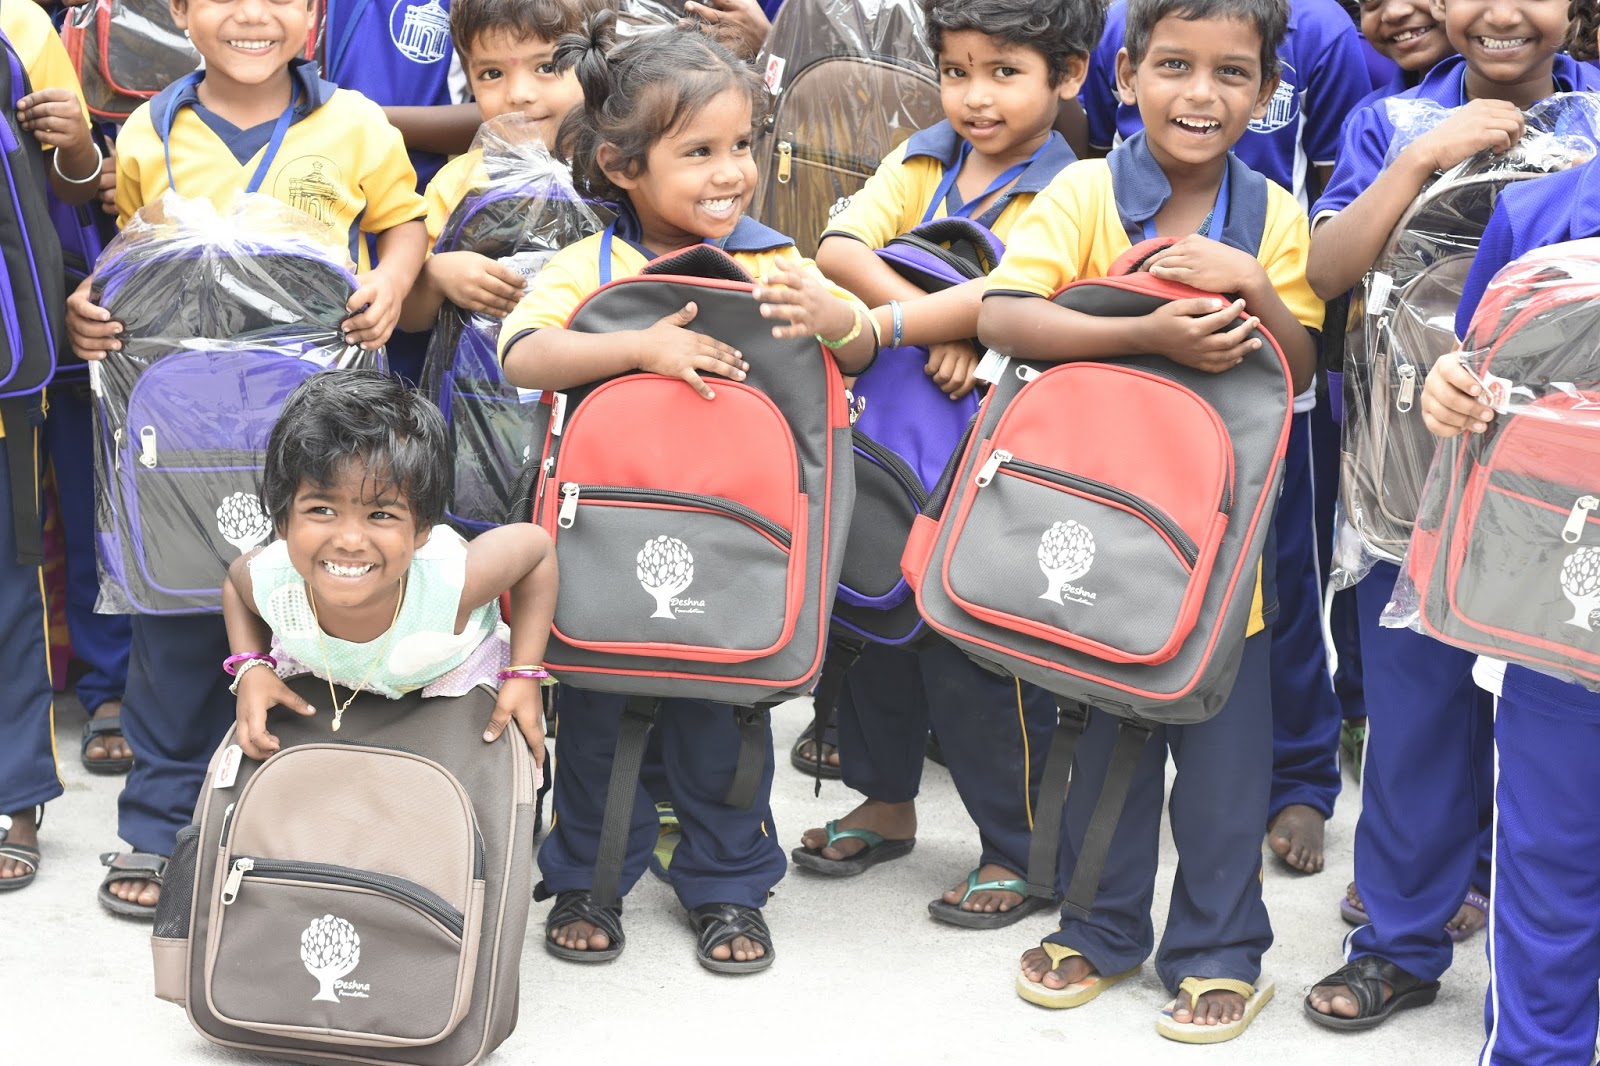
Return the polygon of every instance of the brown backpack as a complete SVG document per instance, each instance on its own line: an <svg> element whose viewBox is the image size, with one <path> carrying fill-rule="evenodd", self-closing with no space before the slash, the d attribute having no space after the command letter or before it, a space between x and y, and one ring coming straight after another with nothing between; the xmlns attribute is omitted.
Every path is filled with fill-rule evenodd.
<svg viewBox="0 0 1600 1066"><path fill-rule="evenodd" d="M358 696L334 735L326 710L309 719L275 709L269 726L283 747L263 763L239 756L231 729L214 755L192 825L181 831L167 871L152 940L157 996L185 1006L196 1029L211 1042L295 1060L461 1066L478 1062L511 1034L517 1018L519 967L531 893L534 808L531 755L514 727L492 745L481 739L495 700L490 690L479 688L457 698ZM289 682L305 698L320 703L328 696L326 682L307 676Z"/></svg>

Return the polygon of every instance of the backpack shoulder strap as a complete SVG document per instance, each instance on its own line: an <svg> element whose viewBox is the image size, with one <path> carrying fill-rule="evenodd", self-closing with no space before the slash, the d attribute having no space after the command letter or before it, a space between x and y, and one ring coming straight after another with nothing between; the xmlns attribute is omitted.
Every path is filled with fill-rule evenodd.
<svg viewBox="0 0 1600 1066"><path fill-rule="evenodd" d="M1230 153L1228 157L1228 177L1231 188L1231 200L1221 239L1223 243L1239 249L1254 257L1259 256L1264 237L1270 194L1267 179Z"/></svg>

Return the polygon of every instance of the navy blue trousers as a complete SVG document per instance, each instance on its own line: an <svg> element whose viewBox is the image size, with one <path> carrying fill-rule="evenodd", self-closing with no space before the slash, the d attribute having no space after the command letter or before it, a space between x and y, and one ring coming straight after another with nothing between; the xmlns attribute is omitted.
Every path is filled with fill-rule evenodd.
<svg viewBox="0 0 1600 1066"><path fill-rule="evenodd" d="M745 810L722 802L735 771L740 743L733 707L719 703L680 699L660 701L653 731L659 734L663 768L682 834L672 859L670 884L687 909L718 902L761 908L787 868L787 857L778 842L769 804L773 770L770 727L766 732L767 761L753 805ZM552 826L537 855L545 885L552 894L592 886L609 780L626 697L587 691L564 685L557 692L560 728ZM643 874L659 833L653 800L642 784L637 788L619 894L625 895Z"/></svg>
<svg viewBox="0 0 1600 1066"><path fill-rule="evenodd" d="M1119 974L1142 964L1155 947L1151 911L1157 872L1168 751L1177 769L1168 807L1178 858L1166 925L1156 958L1157 975L1172 993L1185 977L1228 978L1254 983L1273 935L1262 894L1261 841L1271 789L1272 728L1270 635L1262 632L1246 640L1240 671L1227 703L1211 720L1193 725L1155 728L1143 751L1117 828L1092 913L1083 920L1064 910L1060 928L1046 939L1079 950L1101 974ZM1058 889L1070 883L1118 733L1118 718L1095 709L1075 755L1062 832Z"/></svg>
<svg viewBox="0 0 1600 1066"><path fill-rule="evenodd" d="M879 644L868 645L847 675L838 706L839 749L844 783L873 800L896 803L912 801L918 794L930 724L937 735L957 791L980 833L981 865L997 864L1020 876L1026 873L1034 806L1057 714L1054 700L1043 690L985 671L950 643L937 639L916 652Z"/></svg>
<svg viewBox="0 0 1600 1066"><path fill-rule="evenodd" d="M34 448L34 430L28 426L6 425L6 437L0 440L0 677L6 679L0 701L0 813L11 814L51 800L63 793L54 754L53 703L47 645L47 620L41 567L19 565L12 515L13 491L37 493L37 484L12 486L9 471L9 449L16 447Z"/></svg>
<svg viewBox="0 0 1600 1066"><path fill-rule="evenodd" d="M1274 756L1269 819L1289 805L1305 805L1331 817L1339 788L1338 747L1342 713L1328 670L1322 622L1324 577L1319 555L1317 508L1319 496L1334 492L1334 485L1320 482L1314 457L1313 411L1292 416L1284 481L1275 519L1277 538L1276 579L1280 610L1272 631L1271 675Z"/></svg>
<svg viewBox="0 0 1600 1066"><path fill-rule="evenodd" d="M1368 739L1362 781L1362 809L1355 835L1355 882L1372 923L1353 931L1348 942L1350 959L1377 954L1424 980L1437 980L1450 965L1453 947L1445 931L1471 885L1484 886L1488 880L1480 830L1492 809L1493 712L1491 699L1474 685L1470 672L1476 656L1407 629L1380 628L1379 619L1397 581L1397 567L1381 563L1356 587L1368 717Z"/></svg>
<svg viewBox="0 0 1600 1066"><path fill-rule="evenodd" d="M132 624L126 615L94 613L99 590L95 534L95 506L94 439L91 401L86 384L71 383L50 388L50 414L44 425L44 446L55 472L66 551L66 617L74 656L88 667L75 685L80 702L91 713L105 702L121 698L127 685Z"/></svg>
<svg viewBox="0 0 1600 1066"><path fill-rule="evenodd" d="M1600 696L1567 682L1510 665L1507 670L1495 726L1498 769L1495 805L1495 852L1489 949L1491 981L1486 1004L1487 1041L1480 1061L1485 1066L1584 1066L1591 1061L1600 1013L1600 863L1600 797L1595 790L1595 767L1600 764Z"/></svg>
<svg viewBox="0 0 1600 1066"><path fill-rule="evenodd" d="M228 691L229 680L221 665L231 651L220 614L134 616L129 676L122 711L123 734L137 755L119 799L119 836L137 851L170 856L177 832L191 821L210 759L235 717L236 700Z"/></svg>

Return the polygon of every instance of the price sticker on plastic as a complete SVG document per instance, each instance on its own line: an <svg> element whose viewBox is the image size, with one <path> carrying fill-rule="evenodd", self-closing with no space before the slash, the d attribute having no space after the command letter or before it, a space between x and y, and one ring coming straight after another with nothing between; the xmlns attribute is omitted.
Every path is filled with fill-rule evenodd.
<svg viewBox="0 0 1600 1066"><path fill-rule="evenodd" d="M773 55L768 57L763 79L771 95L778 95L782 83L783 75L786 65L786 61L782 56Z"/></svg>

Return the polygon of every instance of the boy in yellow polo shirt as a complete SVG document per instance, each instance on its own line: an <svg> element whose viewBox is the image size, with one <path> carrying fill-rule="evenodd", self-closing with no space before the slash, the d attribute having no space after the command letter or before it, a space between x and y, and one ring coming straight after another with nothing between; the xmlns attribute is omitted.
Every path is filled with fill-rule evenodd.
<svg viewBox="0 0 1600 1066"><path fill-rule="evenodd" d="M1248 336L1259 322L1275 337L1288 360L1296 393L1311 381L1322 308L1304 277L1309 238L1306 215L1289 193L1245 167L1230 152L1250 122L1264 115L1277 84L1277 53L1289 15L1283 0L1131 0L1125 42L1117 61L1119 92L1140 110L1144 130L1117 147L1107 159L1075 163L1042 193L1013 231L1003 262L989 278L979 322L979 338L1005 355L1047 361L1157 353L1194 368L1224 374L1260 343ZM1169 915L1156 961L1158 976L1176 999L1157 1016L1158 1032L1179 1042L1216 1042L1238 1036L1273 994L1273 984L1260 978L1260 960L1273 939L1261 889L1261 833L1270 800L1272 733L1267 623L1276 605L1259 587L1235 688L1217 717L1197 725L1157 728L1138 765L1093 911L1085 920L1064 912L1059 930L1023 955L1016 990L1031 1002L1056 1009L1079 1006L1139 968L1154 946L1151 917L1167 751L1178 769L1171 800L1172 828L1179 855ZM1136 241L1156 237L1180 238L1150 263L1151 274L1212 292L1241 294L1241 302L1204 298L1176 301L1145 317L1099 318L1064 309L1048 299L1072 280L1100 276ZM1060 876L1069 880L1118 728L1115 718L1095 710L1074 761L1088 772L1074 780L1063 824ZM1262 232L1251 234L1233 205L1265 194ZM1244 305L1255 317L1237 325Z"/></svg>
<svg viewBox="0 0 1600 1066"><path fill-rule="evenodd" d="M387 341L425 254L424 208L401 136L368 98L322 81L315 65L299 58L317 5L314 0L254 4L214 0L174 0L173 14L205 61L202 69L165 90L130 116L118 139L116 199L120 225L170 187L185 197L209 199L221 208L251 188L282 201L327 226L358 265L357 286L343 330L348 341L372 349ZM119 916L153 919L165 865L179 829L189 821L210 754L233 718L234 703L219 665L230 651L220 615L136 616L122 726L138 756L119 801L119 834L134 850L103 858L110 869L97 894L102 905ZM92 360L119 348L120 325L90 300L87 281L68 301L68 323L78 354ZM375 233L379 265L371 267L364 235Z"/></svg>

